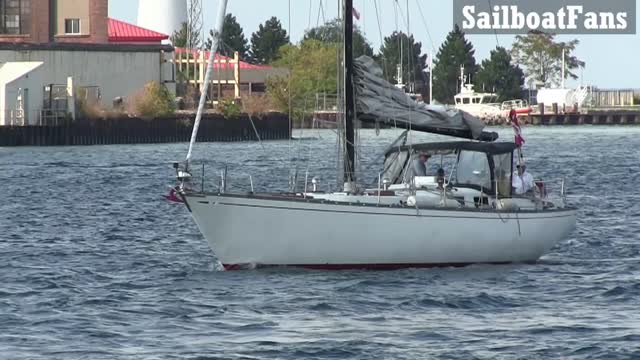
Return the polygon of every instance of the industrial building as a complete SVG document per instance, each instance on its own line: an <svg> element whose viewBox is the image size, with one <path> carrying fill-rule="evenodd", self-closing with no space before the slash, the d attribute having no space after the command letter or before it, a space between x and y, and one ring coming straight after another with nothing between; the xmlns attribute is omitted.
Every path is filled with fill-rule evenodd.
<svg viewBox="0 0 640 360"><path fill-rule="evenodd" d="M108 18L108 0L0 0L0 125L20 125L49 124L62 114L75 114L75 97L79 94L106 107L112 106L114 99L127 97L142 89L147 82L154 81L164 84L171 90L175 92L175 74L173 62L173 47L161 44L170 36L116 20Z"/></svg>

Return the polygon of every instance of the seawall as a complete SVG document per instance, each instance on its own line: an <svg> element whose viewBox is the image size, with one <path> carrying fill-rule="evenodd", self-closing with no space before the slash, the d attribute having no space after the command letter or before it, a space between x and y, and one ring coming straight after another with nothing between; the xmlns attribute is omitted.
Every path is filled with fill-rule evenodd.
<svg viewBox="0 0 640 360"><path fill-rule="evenodd" d="M124 117L100 119L78 119L74 121L60 121L58 125L52 126L0 126L0 146L59 146L82 145L139 144L186 142L190 140L193 127L194 116L179 115L165 118L147 119ZM226 118L219 114L204 114L199 129L197 141L204 142L257 141L259 136L261 140L275 140L290 139L291 133L288 115L280 113L269 113L253 117L243 114L236 118Z"/></svg>

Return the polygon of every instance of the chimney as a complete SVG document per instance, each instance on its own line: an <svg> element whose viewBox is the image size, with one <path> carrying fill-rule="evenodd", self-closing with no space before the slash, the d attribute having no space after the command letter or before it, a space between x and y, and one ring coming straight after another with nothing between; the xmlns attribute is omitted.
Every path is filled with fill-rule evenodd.
<svg viewBox="0 0 640 360"><path fill-rule="evenodd" d="M90 0L90 10L91 34L92 42L97 44L108 43L108 0Z"/></svg>
<svg viewBox="0 0 640 360"><path fill-rule="evenodd" d="M31 21L30 42L35 43L48 43L50 40L50 31L51 15L50 6L53 1L31 1Z"/></svg>

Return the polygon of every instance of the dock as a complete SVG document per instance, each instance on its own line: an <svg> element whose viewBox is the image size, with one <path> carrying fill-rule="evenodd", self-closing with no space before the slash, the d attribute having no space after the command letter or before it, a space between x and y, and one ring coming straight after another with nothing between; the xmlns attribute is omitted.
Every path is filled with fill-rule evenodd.
<svg viewBox="0 0 640 360"><path fill-rule="evenodd" d="M565 125L640 125L640 107L629 107L627 108L588 108L573 112L569 111L565 112L552 112L548 113L542 112L537 112L520 116L519 119L529 125L540 125L544 126Z"/></svg>

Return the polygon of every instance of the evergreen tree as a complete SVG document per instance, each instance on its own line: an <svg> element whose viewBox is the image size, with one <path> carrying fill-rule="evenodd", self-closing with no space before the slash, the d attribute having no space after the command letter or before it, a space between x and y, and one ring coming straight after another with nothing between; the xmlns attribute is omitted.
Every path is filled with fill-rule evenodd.
<svg viewBox="0 0 640 360"><path fill-rule="evenodd" d="M481 69L475 77L475 86L478 91L482 90L484 91L498 93L499 101L503 101L521 98L521 90L525 82L524 73L518 66L513 64L511 57L505 48L498 46L495 50L491 51L490 58L482 62Z"/></svg>
<svg viewBox="0 0 640 360"><path fill-rule="evenodd" d="M219 47L218 52L223 55L230 57L233 57L234 52L238 52L241 59L246 59L248 54L249 49L248 42L244 35L243 30L239 23L237 21L236 17L231 14L227 14L224 20L222 37L222 41ZM210 30L209 38L205 44L206 49L211 49L213 34L213 30Z"/></svg>
<svg viewBox="0 0 640 360"><path fill-rule="evenodd" d="M380 49L380 55L377 60L384 72L385 77L389 82L394 83L398 82L397 70L399 65L402 65L402 76L404 84L409 84L414 85L414 89L406 89L418 92L426 90L427 79L424 71L426 67L427 55L422 55L422 43L416 42L413 36L408 36L402 32L394 32L389 36L384 38L384 42Z"/></svg>
<svg viewBox="0 0 640 360"><path fill-rule="evenodd" d="M194 34L193 28L191 28L192 39L190 40L194 43L188 45L190 32L189 26L187 22L183 22L180 30L175 31L171 37L171 41L174 46L180 48L199 48L200 42L199 34Z"/></svg>
<svg viewBox="0 0 640 360"><path fill-rule="evenodd" d="M280 22L276 17L272 17L263 24L260 25L258 31L252 34L251 41L251 50L250 57L252 62L258 64L268 64L275 60L277 60L280 48L289 43L289 37L286 30L284 30Z"/></svg>
<svg viewBox="0 0 640 360"><path fill-rule="evenodd" d="M434 97L437 101L447 104L453 104L455 95L459 92L461 87L460 80L460 67L464 65L465 73L468 78L474 79L478 70L478 66L474 57L475 51L472 44L465 37L464 32L456 25L453 31L448 34L446 40L440 48L436 57L433 71Z"/></svg>
<svg viewBox="0 0 640 360"><path fill-rule="evenodd" d="M335 19L322 26L310 29L305 34L303 40L307 40L311 39L327 43L339 44L343 44L343 27L341 19ZM359 28L354 25L353 40L353 45L354 59L362 55L373 57L373 49L369 42L366 39Z"/></svg>

